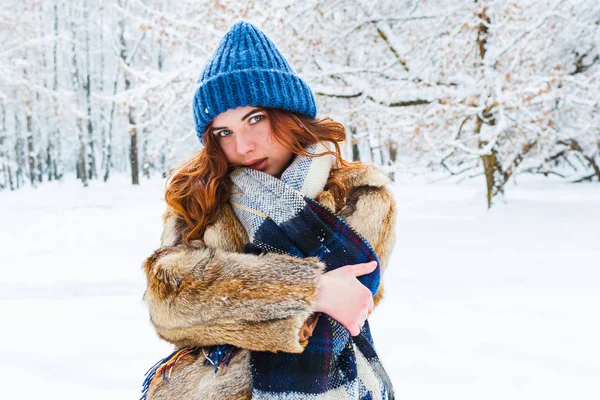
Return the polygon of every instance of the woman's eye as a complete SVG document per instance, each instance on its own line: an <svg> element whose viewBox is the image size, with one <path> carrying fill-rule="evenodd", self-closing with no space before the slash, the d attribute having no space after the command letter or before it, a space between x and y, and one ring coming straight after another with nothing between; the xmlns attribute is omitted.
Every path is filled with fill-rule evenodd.
<svg viewBox="0 0 600 400"><path fill-rule="evenodd" d="M264 119L264 115L260 114L258 114L253 116L252 116L249 121L252 123L256 123L263 119Z"/></svg>
<svg viewBox="0 0 600 400"><path fill-rule="evenodd" d="M227 135L231 134L231 132L230 130L222 130L220 131L216 134L220 137L229 136Z"/></svg>

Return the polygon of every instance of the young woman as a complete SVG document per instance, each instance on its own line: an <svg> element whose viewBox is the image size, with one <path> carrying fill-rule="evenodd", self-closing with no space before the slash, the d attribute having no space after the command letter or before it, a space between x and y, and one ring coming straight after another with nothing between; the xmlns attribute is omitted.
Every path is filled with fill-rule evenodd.
<svg viewBox="0 0 600 400"><path fill-rule="evenodd" d="M175 345L175 352L151 368L144 384L144 397L151 399L393 399L391 383L376 355L366 318L382 297L381 273L388 262L394 239L395 202L386 188L388 178L372 166L342 160L339 145L345 138L344 126L329 119L316 119L315 99L309 87L294 72L272 42L259 29L244 21L232 26L205 67L193 103L196 131L204 147L172 174L168 181L165 198L167 203L160 248L146 260L143 267L147 277L145 297L157 335Z"/></svg>

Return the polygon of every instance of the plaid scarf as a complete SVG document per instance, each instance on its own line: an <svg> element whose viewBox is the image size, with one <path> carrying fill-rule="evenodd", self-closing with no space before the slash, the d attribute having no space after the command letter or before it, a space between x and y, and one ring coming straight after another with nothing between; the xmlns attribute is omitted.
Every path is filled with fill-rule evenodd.
<svg viewBox="0 0 600 400"><path fill-rule="evenodd" d="M320 157L297 156L279 179L262 172L246 168L234 172L231 177L234 184L230 201L237 216L247 231L250 239L244 251L251 253L278 252L300 257L317 257L325 264L327 272L346 265L363 263L378 259L370 244L339 217L313 199L324 187L329 175L334 157L328 154ZM252 351L250 359L253 399L316 399L327 393L327 398L354 399L393 399L391 384L375 352L368 322L363 327L359 336L352 338L347 329L324 313L320 318L304 351L300 354L261 352ZM380 270L379 265L375 271L358 279L375 295L380 283ZM358 369L365 367L364 362L376 373L376 381L366 382L360 379ZM317 154L327 150L323 144L315 144L306 149L309 153Z"/></svg>
<svg viewBox="0 0 600 400"><path fill-rule="evenodd" d="M319 157L297 156L279 178L245 167L232 173L233 188L230 202L236 215L246 229L250 239L244 250L247 253L277 252L298 257L317 257L325 264L327 272L346 265L363 263L378 259L370 244L334 213L314 200L315 196L322 191L327 181L334 159L333 155L327 154ZM250 357L252 399L275 399L288 400L311 399L394 399L392 384L375 352L368 321L364 325L359 336L351 337L347 329L326 314L322 314L304 351L300 354L263 352L252 351ZM238 349L230 344L208 348L190 347L178 350L156 364L147 372L142 392L144 399L153 376L159 372L166 381L169 370L184 354L203 352L206 359L205 365L214 365L216 374L221 366L227 365ZM380 267L371 273L357 278L375 295L380 283ZM306 147L308 153L319 154L329 150L321 143ZM362 375L360 370L371 370Z"/></svg>

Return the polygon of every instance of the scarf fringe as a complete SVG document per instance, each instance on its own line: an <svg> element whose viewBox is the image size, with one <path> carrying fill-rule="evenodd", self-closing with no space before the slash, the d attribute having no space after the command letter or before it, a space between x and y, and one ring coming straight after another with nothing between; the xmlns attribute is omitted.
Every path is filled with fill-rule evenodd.
<svg viewBox="0 0 600 400"><path fill-rule="evenodd" d="M169 382L171 371L174 365L184 356L191 353L197 352L199 348L197 347L189 347L177 350L155 364L146 372L145 379L143 383L141 400L146 400L151 381L157 373L162 375L163 381ZM167 370L169 375L167 378Z"/></svg>
<svg viewBox="0 0 600 400"><path fill-rule="evenodd" d="M175 351L165 358L159 361L155 364L146 372L142 387L142 395L140 400L147 400L148 391L152 380L157 374L161 374L163 381L169 382L172 369L181 358L189 354L196 354L201 351L205 358L204 365L206 366L211 365L215 366L214 374L217 374L222 365L228 366L231 360L238 350L236 347L229 345L218 345L210 348L207 355L202 347L187 347Z"/></svg>
<svg viewBox="0 0 600 400"><path fill-rule="evenodd" d="M214 365L215 369L214 373L217 374L221 366L228 366L231 360L238 350L235 346L229 345L219 345L211 348L211 350L207 356L205 353L205 357L204 366Z"/></svg>

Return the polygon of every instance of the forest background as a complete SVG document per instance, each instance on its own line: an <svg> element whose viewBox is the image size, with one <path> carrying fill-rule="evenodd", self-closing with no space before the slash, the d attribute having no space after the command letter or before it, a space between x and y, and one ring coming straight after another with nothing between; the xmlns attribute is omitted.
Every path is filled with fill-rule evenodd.
<svg viewBox="0 0 600 400"><path fill-rule="evenodd" d="M3 399L132 399L140 396L145 371L174 350L156 335L142 297L147 284L141 265L160 245L166 176L200 147L194 131L191 103L203 65L233 21L248 20L266 32L315 92L320 116L330 116L347 126L346 158L377 164L396 180L389 187L397 202L396 243L384 275L386 294L369 320L379 355L394 384L398 398L413 400L600 399L600 320L596 317L600 300L600 212L600 2L585 0L494 1L490 0L309 0L297 1L3 0L0 5L0 306L0 375L4 378Z"/></svg>
<svg viewBox="0 0 600 400"><path fill-rule="evenodd" d="M41 185L49 181L78 179L86 187L91 180L110 180L113 175L127 173L133 185L154 175L164 176L200 147L194 132L191 105L200 71L228 27L240 18L254 23L267 33L315 92L320 116L328 116L345 124L349 138L344 150L346 158L378 164L393 177L406 174L459 181L484 175L486 202L490 206L503 195L507 182L520 173L552 175L571 182L600 182L600 2L577 0L529 0L525 1L485 0L370 0L242 1L238 0L182 1L120 0L104 1L27 1L4 1L0 13L0 191Z"/></svg>

